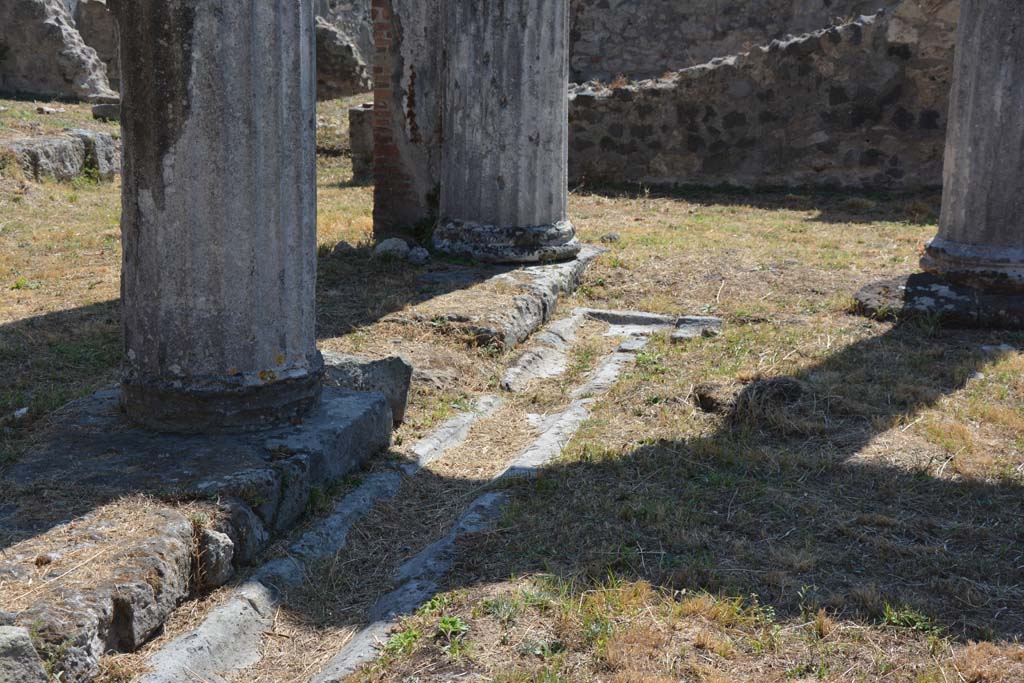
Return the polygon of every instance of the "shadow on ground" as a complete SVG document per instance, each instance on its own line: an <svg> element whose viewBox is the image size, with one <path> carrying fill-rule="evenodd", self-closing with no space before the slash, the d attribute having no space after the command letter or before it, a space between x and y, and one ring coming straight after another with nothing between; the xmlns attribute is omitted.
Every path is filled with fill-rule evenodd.
<svg viewBox="0 0 1024 683"><path fill-rule="evenodd" d="M538 480L511 483L512 501L497 530L465 540L446 590L457 590L542 572L581 592L618 580L643 580L663 589L755 598L785 619L824 607L831 614L868 623L899 620L959 639L1018 639L1024 636L1024 492L1019 473L993 480L935 477L937 471L951 471L941 463L925 462L907 466L907 453L859 458L866 447L966 385L970 377L994 359L978 350L992 336L975 332L935 331L909 325L852 345L799 375L752 383L721 405L721 425L705 436L681 441L654 441L626 454L606 451L600 443L582 443L565 463L549 467ZM333 562L346 576L318 577L316 614L304 614L302 619L335 625L355 622L366 605L351 597L381 590L380 578L419 549L402 547L404 537L373 540L382 566L363 577L350 575L366 545L345 550ZM436 506L437 496L467 501L479 493L482 481L444 481L423 472L417 494L362 526L368 532L380 525L438 525L424 511ZM679 412L692 410L685 397L665 397ZM336 579L345 589L342 598L321 592ZM292 610L312 604L300 598Z"/></svg>

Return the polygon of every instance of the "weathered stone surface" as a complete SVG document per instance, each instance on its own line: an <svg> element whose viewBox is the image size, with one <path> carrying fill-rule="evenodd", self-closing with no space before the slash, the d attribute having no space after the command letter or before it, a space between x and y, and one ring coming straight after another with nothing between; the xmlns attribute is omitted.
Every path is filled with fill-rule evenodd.
<svg viewBox="0 0 1024 683"><path fill-rule="evenodd" d="M321 17L340 29L347 36L352 40L365 60L368 68L372 65L375 49L373 31L373 18L371 14L371 0L314 0L314 8L317 16Z"/></svg>
<svg viewBox="0 0 1024 683"><path fill-rule="evenodd" d="M631 80L658 77L668 71L687 67L791 35L814 31L830 25L838 17L853 17L900 5L901 0L649 0L643 2L609 2L605 0L572 0L572 78L578 82L594 79L609 81L621 76Z"/></svg>
<svg viewBox="0 0 1024 683"><path fill-rule="evenodd" d="M581 248L567 214L567 166L568 4L563 0L516 0L512 2L480 4L474 0L457 0L446 5L445 51L447 64L443 104L444 132L441 147L440 222L433 239L438 250L487 262L534 262L572 258Z"/></svg>
<svg viewBox="0 0 1024 683"><path fill-rule="evenodd" d="M159 431L189 432L255 429L299 418L317 401L323 364L315 344L316 217L315 38L311 0L278 4L252 1L213 4L199 0L119 0L111 5L121 25L123 101L122 126L124 143L122 300L125 337L124 406L131 419Z"/></svg>
<svg viewBox="0 0 1024 683"><path fill-rule="evenodd" d="M212 529L204 529L200 535L198 548L199 568L198 586L201 591L220 587L229 581L234 575L234 543L228 535Z"/></svg>
<svg viewBox="0 0 1024 683"><path fill-rule="evenodd" d="M94 49L107 68L107 77L111 89L116 91L120 90L120 65L118 31L116 21L113 15L108 9L106 0L76 0L73 15L76 27L86 45Z"/></svg>
<svg viewBox="0 0 1024 683"><path fill-rule="evenodd" d="M558 376L568 368L568 359L567 354L570 343L583 319L582 315L578 313L553 325L544 332L535 335L531 344L509 367L503 375L500 384L503 390L515 393L524 391L532 381Z"/></svg>
<svg viewBox="0 0 1024 683"><path fill-rule="evenodd" d="M1017 330L1024 330L1024 301L1019 294L987 292L951 282L935 275L924 273L908 276L903 276L867 285L855 295L860 313L883 320L905 320L920 315L939 322L944 326L956 328L997 328Z"/></svg>
<svg viewBox="0 0 1024 683"><path fill-rule="evenodd" d="M865 17L845 25L787 40L673 73L663 78L611 88L592 83L573 88L570 110L570 179L591 182L641 182L652 185L843 187L890 189L937 187L940 183L953 52L950 40L959 0L906 0L894 14Z"/></svg>
<svg viewBox="0 0 1024 683"><path fill-rule="evenodd" d="M106 651L133 651L154 634L190 591L193 548L192 525L181 513L170 509L154 509L141 513L132 524L146 533L120 541L106 521L91 513L63 529L67 545L113 544L116 555L107 553L106 561L116 563L116 568L102 573L97 582L84 586L55 584L51 590L43 588L32 604L18 613L17 623L36 632L41 655L50 662L62 681L74 682L89 681L98 670L98 659ZM1 571L36 564L33 553L28 556L7 555Z"/></svg>
<svg viewBox="0 0 1024 683"><path fill-rule="evenodd" d="M350 146L352 155L353 183L365 184L373 181L374 145L373 119L374 115L373 103L352 107L349 111Z"/></svg>
<svg viewBox="0 0 1024 683"><path fill-rule="evenodd" d="M109 85L105 66L96 52L83 41L63 0L5 0L0 6L0 24L3 28L0 38L0 92L21 93L43 97L64 97L91 100L117 97Z"/></svg>
<svg viewBox="0 0 1024 683"><path fill-rule="evenodd" d="M85 166L85 146L82 140L70 137L39 137L16 139L0 144L5 149L13 153L26 177L36 181L51 180L66 182L81 176Z"/></svg>
<svg viewBox="0 0 1024 683"><path fill-rule="evenodd" d="M28 631L24 629L10 626L0 626L0 683L47 683L48 678L41 662L34 648Z"/></svg>
<svg viewBox="0 0 1024 683"><path fill-rule="evenodd" d="M410 252L410 248L407 242L400 238L389 238L380 242L374 249L374 258L380 258L398 260L405 260Z"/></svg>
<svg viewBox="0 0 1024 683"><path fill-rule="evenodd" d="M922 267L951 281L989 292L1024 293L1024 120L1020 117L1024 107L1024 39L1024 4L1017 2L990 2L983 0L964 0L962 18L957 33L955 79L951 97L949 134L947 143L943 205L938 236L927 245Z"/></svg>
<svg viewBox="0 0 1024 683"><path fill-rule="evenodd" d="M74 481L82 494L109 499L129 493L203 498L237 498L244 501L270 529L276 525L280 509L290 501L283 493L284 467L295 457L308 458L308 467L301 480L307 489L344 476L366 458L389 445L393 419L389 405L383 395L328 388L320 404L299 424L252 434L215 436L161 435L130 427L119 408L119 391L111 388L67 406L57 422L62 427L8 470L4 479L20 486ZM247 545L241 539L231 538L236 545Z"/></svg>
<svg viewBox="0 0 1024 683"><path fill-rule="evenodd" d="M360 392L378 392L384 395L391 408L395 424L401 424L404 419L413 370L413 366L398 356L380 359L370 359L324 351L326 385Z"/></svg>
<svg viewBox="0 0 1024 683"><path fill-rule="evenodd" d="M473 423L493 412L501 403L496 397L480 397L470 412L461 414L446 422L431 435L413 446L411 452L418 460L401 465L400 471L388 470L373 473L336 505L331 514L317 523L290 546L286 555L270 561L255 572L252 579L236 590L228 602L214 609L197 628L175 639L153 656L148 663L148 672L140 683L175 683L189 677L212 681L224 681L230 673L254 665L263 655L263 636L280 604L280 595L272 589L295 585L308 575L308 563L334 555L345 546L352 527L380 501L394 497L403 483L403 475L413 476L425 465L464 441Z"/></svg>
<svg viewBox="0 0 1024 683"><path fill-rule="evenodd" d="M91 110L94 119L105 121L120 121L120 115L121 107L118 102L117 104L98 104L93 106Z"/></svg>
<svg viewBox="0 0 1024 683"><path fill-rule="evenodd" d="M276 592L256 580L246 583L228 603L214 610L200 627L177 639L154 655L148 663L148 671L140 677L140 683L182 683L190 678L217 683L226 681L222 674L247 667L259 661L260 655L259 649L264 633L272 629L278 604Z"/></svg>
<svg viewBox="0 0 1024 683"><path fill-rule="evenodd" d="M105 133L83 130L71 130L67 136L21 138L0 143L0 147L13 153L25 176L35 181L52 180L66 183L87 173L94 173L99 180L110 181L120 170L120 154L118 146L111 136Z"/></svg>
<svg viewBox="0 0 1024 683"><path fill-rule="evenodd" d="M18 615L18 624L38 626L41 638L69 683L90 680L96 671L98 657L108 650L133 651L153 635L175 608L192 590L217 586L231 577L232 565L252 563L270 540L269 530L283 531L297 520L306 507L312 489L341 478L389 444L394 419L383 394L350 392L328 388L320 405L299 425L243 436L201 437L153 434L128 425L119 410L118 390L109 390L70 405L55 422L60 425L43 444L8 470L4 483L20 487L55 487L74 480L78 496L103 501L141 493L157 498L217 500L225 514L217 526L198 537L191 521L175 510L159 508L153 531L119 555L111 580L77 590L42 596L36 604ZM41 530L20 526L17 508L2 522L25 537ZM198 555L202 560L202 585L192 583L192 561ZM86 534L93 530L88 518L75 521L75 528ZM0 565L0 575L17 576L17 566ZM15 561L32 563L32 556Z"/></svg>
<svg viewBox="0 0 1024 683"><path fill-rule="evenodd" d="M316 22L317 94L318 99L325 100L348 96L372 90L372 80L365 59L352 39L336 26L318 16Z"/></svg>
<svg viewBox="0 0 1024 683"><path fill-rule="evenodd" d="M119 145L108 133L79 129L68 131L71 136L81 140L84 146L84 156L83 163L84 169L95 173L97 178L104 181L111 181L120 171L121 162Z"/></svg>
<svg viewBox="0 0 1024 683"><path fill-rule="evenodd" d="M515 296L510 306L497 307L482 318L467 318L456 313L450 315L451 322L473 337L477 343L483 346L491 345L508 350L515 348L551 319L558 305L560 296L577 290L587 266L605 250L585 244L575 260L559 263L527 266L516 271L517 278L506 274L495 275L493 279L501 279L518 288L522 293ZM465 273L456 273L448 275L453 283L458 282ZM434 277L436 273L424 277Z"/></svg>

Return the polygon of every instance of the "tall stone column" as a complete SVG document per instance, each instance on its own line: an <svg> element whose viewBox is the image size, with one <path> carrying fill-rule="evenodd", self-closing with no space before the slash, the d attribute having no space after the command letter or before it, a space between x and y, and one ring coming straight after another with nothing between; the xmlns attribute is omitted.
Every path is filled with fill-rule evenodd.
<svg viewBox="0 0 1024 683"><path fill-rule="evenodd" d="M130 419L159 431L253 430L298 417L318 400L324 364L315 344L316 207L315 124L315 41L311 0L110 0L120 24L123 79L123 263L122 290L125 345L123 404Z"/></svg>
<svg viewBox="0 0 1024 683"><path fill-rule="evenodd" d="M921 267L947 280L989 292L1024 292L1024 4L1018 0L963 0L958 28L954 82L951 100L945 166L943 207L938 236L928 244Z"/></svg>
<svg viewBox="0 0 1024 683"><path fill-rule="evenodd" d="M449 0L445 5L446 70L444 91L439 223L434 236L434 245L442 251L490 262L530 262L570 258L580 250L574 227L567 217L568 118L568 0Z"/></svg>

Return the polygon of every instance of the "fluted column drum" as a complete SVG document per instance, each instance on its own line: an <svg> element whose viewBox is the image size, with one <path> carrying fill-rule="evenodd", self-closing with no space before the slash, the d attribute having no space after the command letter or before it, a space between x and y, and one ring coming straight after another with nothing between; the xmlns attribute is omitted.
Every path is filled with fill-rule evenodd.
<svg viewBox="0 0 1024 683"><path fill-rule="evenodd" d="M1018 0L963 0L958 28L954 82L951 99L945 165L943 208L938 236L927 247L921 267L951 281L993 292L1024 292L1024 4Z"/></svg>
<svg viewBox="0 0 1024 683"><path fill-rule="evenodd" d="M531 262L571 258L580 247L567 213L568 123L568 0L449 0L443 4L447 26L439 221L433 241L440 250L491 262Z"/></svg>
<svg viewBox="0 0 1024 683"><path fill-rule="evenodd" d="M142 425L165 431L249 430L301 416L318 399L324 365L315 344L316 208L315 109L315 43L311 0L110 0L120 25L123 72L123 263L122 286L125 346L123 400L128 416Z"/></svg>

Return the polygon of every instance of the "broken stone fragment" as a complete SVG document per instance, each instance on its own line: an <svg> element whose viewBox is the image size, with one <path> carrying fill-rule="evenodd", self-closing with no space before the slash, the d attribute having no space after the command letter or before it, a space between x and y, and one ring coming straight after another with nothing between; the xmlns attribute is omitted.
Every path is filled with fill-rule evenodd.
<svg viewBox="0 0 1024 683"><path fill-rule="evenodd" d="M199 590L210 590L226 584L234 575L233 559L234 555L234 543L228 535L211 529L204 529L200 535L198 552L200 569L199 582Z"/></svg>
<svg viewBox="0 0 1024 683"><path fill-rule="evenodd" d="M254 563L262 550L269 544L270 534L263 522L244 501L236 498L229 498L221 500L221 508L226 514L226 521L219 527L218 531L228 536L232 542L233 554L234 559L241 565L250 565Z"/></svg>
<svg viewBox="0 0 1024 683"><path fill-rule="evenodd" d="M379 243L374 250L374 257L378 258L400 260L404 260L409 256L410 248L408 244L401 238L389 238Z"/></svg>
<svg viewBox="0 0 1024 683"><path fill-rule="evenodd" d="M326 368L325 385L358 391L370 391L382 393L390 404L395 424L401 424L405 415L410 385L413 373L413 367L403 359L397 356L376 360L372 360L325 351L323 352Z"/></svg>
<svg viewBox="0 0 1024 683"><path fill-rule="evenodd" d="M46 683L48 679L41 661L34 648L28 630L11 626L0 626L0 683Z"/></svg>
<svg viewBox="0 0 1024 683"><path fill-rule="evenodd" d="M422 247L416 247L411 249L407 257L410 264L417 266L420 266L424 265L430 261L430 254L428 250Z"/></svg>
<svg viewBox="0 0 1024 683"><path fill-rule="evenodd" d="M120 104L104 104L95 104L91 109L93 118L102 121L120 121Z"/></svg>
<svg viewBox="0 0 1024 683"><path fill-rule="evenodd" d="M87 45L76 28L67 3L62 0L8 0L0 4L0 42L3 48L3 58L0 62L0 92L21 93L45 97L75 98L90 101L115 96L109 85L106 67L95 50Z"/></svg>
<svg viewBox="0 0 1024 683"><path fill-rule="evenodd" d="M321 17L316 17L317 99L324 100L349 96L371 90L372 80L365 60L352 38L335 26Z"/></svg>

